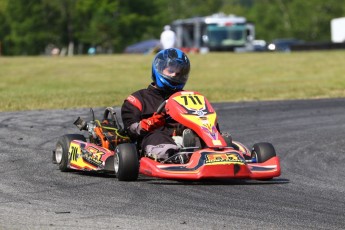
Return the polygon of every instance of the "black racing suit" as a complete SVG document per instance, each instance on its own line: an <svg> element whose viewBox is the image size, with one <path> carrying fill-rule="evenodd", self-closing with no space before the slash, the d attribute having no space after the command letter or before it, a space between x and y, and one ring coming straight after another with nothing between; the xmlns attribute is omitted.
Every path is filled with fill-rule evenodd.
<svg viewBox="0 0 345 230"><path fill-rule="evenodd" d="M157 159L166 159L170 153L172 153L179 148L171 137L175 126L176 128L176 122L171 119L166 120L166 125L151 132L147 132L141 129L140 122L143 119L151 117L161 104L175 92L167 92L155 87L153 82L148 88L139 90L131 94L124 102L121 108L121 115L125 128L131 137L133 139L137 141L139 148L143 150L143 153Z"/></svg>

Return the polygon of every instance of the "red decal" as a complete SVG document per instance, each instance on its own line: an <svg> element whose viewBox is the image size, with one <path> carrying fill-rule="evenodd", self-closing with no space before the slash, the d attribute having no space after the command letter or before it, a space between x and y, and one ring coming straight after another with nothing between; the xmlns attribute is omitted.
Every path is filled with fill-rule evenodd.
<svg viewBox="0 0 345 230"><path fill-rule="evenodd" d="M127 97L127 101L128 101L137 108L141 111L142 111L142 105L140 101L135 97L132 95L131 95Z"/></svg>

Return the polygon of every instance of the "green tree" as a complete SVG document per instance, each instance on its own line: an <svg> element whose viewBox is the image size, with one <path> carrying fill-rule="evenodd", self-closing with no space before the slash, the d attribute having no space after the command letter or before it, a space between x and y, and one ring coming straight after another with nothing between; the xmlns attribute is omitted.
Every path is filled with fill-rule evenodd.
<svg viewBox="0 0 345 230"><path fill-rule="evenodd" d="M7 53L7 46L5 42L5 38L6 34L8 34L10 30L7 19L6 18L7 0L0 0L0 55L4 54L2 53Z"/></svg>
<svg viewBox="0 0 345 230"><path fill-rule="evenodd" d="M343 5L339 5L339 1L335 0L326 0L300 1L296 1L291 2L291 20L292 32L293 36L304 39L308 41L330 41L330 22L333 18L345 16L344 7Z"/></svg>
<svg viewBox="0 0 345 230"><path fill-rule="evenodd" d="M104 0L99 0L97 1L77 1L76 6L76 10L78 15L77 28L75 34L76 38L79 42L88 46L99 46L106 50L112 50L114 45L119 37L118 34L119 29L118 27L119 5L120 1Z"/></svg>
<svg viewBox="0 0 345 230"><path fill-rule="evenodd" d="M257 37L268 40L284 37L293 37L307 41L330 41L330 22L333 18L345 16L345 5L340 5L338 0L315 0L311 1L289 0L253 0L253 6L248 11L248 18L256 24Z"/></svg>
<svg viewBox="0 0 345 230"><path fill-rule="evenodd" d="M122 52L127 45L147 39L158 38L164 25L169 24L174 20L199 16L205 16L220 12L228 14L234 14L245 17L256 25L256 38L268 40L283 37L293 37L309 41L330 41L330 22L332 18L345 16L345 5L336 0L315 0L311 1L291 0L177 0L173 1L163 0L154 0L150 1L144 0L0 0L0 38L2 53L8 55L20 55L27 54L31 55L44 54L47 46L51 44L61 48L73 44L78 53L85 53L88 46L98 46L102 52Z"/></svg>
<svg viewBox="0 0 345 230"><path fill-rule="evenodd" d="M130 0L126 1L121 1L119 14L117 22L119 30L116 36L118 37L117 42L115 45L117 51L123 51L124 47L129 44L143 40L157 37L158 28L160 31L160 24L161 24L159 15L160 9L159 5L157 1L135 0Z"/></svg>
<svg viewBox="0 0 345 230"><path fill-rule="evenodd" d="M54 43L59 41L59 34L56 34L56 22L58 18L58 12L43 1L31 0L9 0L6 10L7 12L7 18L10 29L9 34L4 38L5 42L9 43L11 47L9 54L17 55L24 54L38 54L43 53L46 46L50 43Z"/></svg>

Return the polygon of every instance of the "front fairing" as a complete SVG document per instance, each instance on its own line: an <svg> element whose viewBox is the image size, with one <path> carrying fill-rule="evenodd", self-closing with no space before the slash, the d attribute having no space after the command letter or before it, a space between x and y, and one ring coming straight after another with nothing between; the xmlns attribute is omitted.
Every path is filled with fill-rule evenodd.
<svg viewBox="0 0 345 230"><path fill-rule="evenodd" d="M219 132L217 128L217 116L215 111L211 105L205 97L199 93L194 91L182 91L174 94L168 99L165 107L167 114L171 116L174 120L187 127L193 130L205 143L209 147L226 147L227 145Z"/></svg>
<svg viewBox="0 0 345 230"><path fill-rule="evenodd" d="M216 151L212 148L205 148L207 149L202 149L193 153L188 163L184 164L165 164L146 157L141 158L140 163L140 173L148 176L169 179L190 180L213 179L267 179L279 176L280 174L280 165L278 157L274 157L263 163L247 163L242 153L231 148L225 148L219 151Z"/></svg>

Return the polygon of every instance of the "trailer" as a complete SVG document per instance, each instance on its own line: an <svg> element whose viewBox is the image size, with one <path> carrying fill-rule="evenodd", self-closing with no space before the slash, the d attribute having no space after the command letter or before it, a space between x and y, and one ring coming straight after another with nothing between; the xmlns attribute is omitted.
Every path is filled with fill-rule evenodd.
<svg viewBox="0 0 345 230"><path fill-rule="evenodd" d="M176 46L181 49L187 51L198 51L206 49L210 51L235 51L246 50L250 51L253 50L253 42L255 38L255 28L253 23L247 22L246 18L234 15L226 15L222 13L218 13L209 16L184 19L173 20L172 27L176 33Z"/></svg>
<svg viewBox="0 0 345 230"><path fill-rule="evenodd" d="M342 18L335 18L331 20L331 38L333 43L344 43L345 41L345 17L340 17Z"/></svg>

